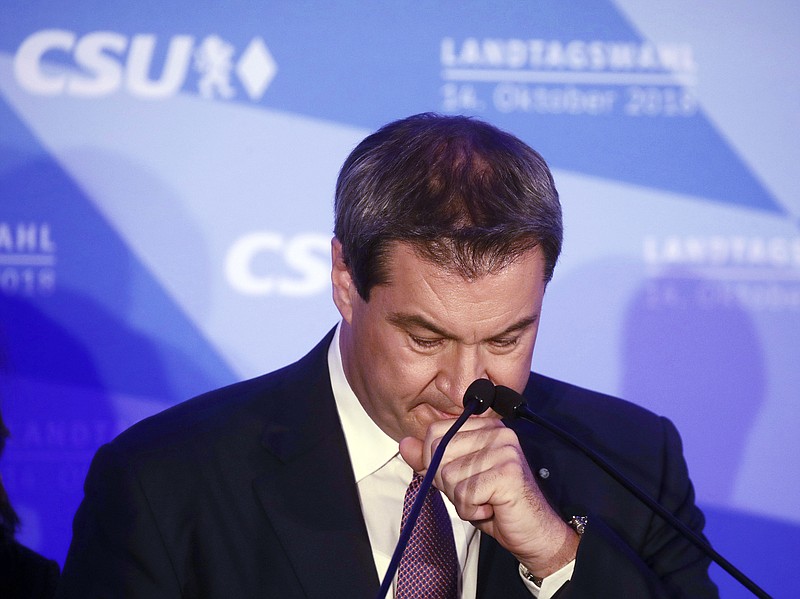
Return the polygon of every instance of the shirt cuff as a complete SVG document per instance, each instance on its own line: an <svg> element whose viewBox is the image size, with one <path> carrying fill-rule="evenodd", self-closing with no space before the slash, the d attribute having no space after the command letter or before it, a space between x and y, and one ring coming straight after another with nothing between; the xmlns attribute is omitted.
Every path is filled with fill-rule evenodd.
<svg viewBox="0 0 800 599"><path fill-rule="evenodd" d="M566 582L570 580L574 570L576 560L572 560L560 569L552 574L543 579L541 587L537 587L534 583L522 575L520 570L520 576L523 582L533 597L540 599L551 599L555 594Z"/></svg>

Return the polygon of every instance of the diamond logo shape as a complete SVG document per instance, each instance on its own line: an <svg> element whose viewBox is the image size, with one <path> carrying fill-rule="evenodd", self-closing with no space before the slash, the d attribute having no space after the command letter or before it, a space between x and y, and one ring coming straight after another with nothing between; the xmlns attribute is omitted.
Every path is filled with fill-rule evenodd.
<svg viewBox="0 0 800 599"><path fill-rule="evenodd" d="M252 100L259 100L277 73L277 65L265 43L260 37L253 38L242 54L236 66L236 73L248 94Z"/></svg>

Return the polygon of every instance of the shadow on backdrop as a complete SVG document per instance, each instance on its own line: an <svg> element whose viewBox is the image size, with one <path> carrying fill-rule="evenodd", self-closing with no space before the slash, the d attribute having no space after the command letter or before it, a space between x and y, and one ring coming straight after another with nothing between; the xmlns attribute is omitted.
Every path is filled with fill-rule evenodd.
<svg viewBox="0 0 800 599"><path fill-rule="evenodd" d="M753 423L764 401L766 376L762 347L751 317L723 284L703 279L692 272L672 272L646 283L630 302L624 329L622 390L625 396L659 413L668 413L678 426L684 441L686 456L707 522L706 533L716 550L774 597L790 596L786 575L794 566L794 557L800 553L800 528L795 525L727 508L732 503L734 488ZM712 565L711 574L725 599L746 599L753 595L718 566Z"/></svg>
<svg viewBox="0 0 800 599"><path fill-rule="evenodd" d="M658 413L669 414L680 430L684 443L687 461L701 501L724 506L729 504L753 422L764 401L765 385L765 367L759 337L750 316L719 283L703 279L688 272L673 272L647 282L630 300L623 329L621 389L623 396Z"/></svg>
<svg viewBox="0 0 800 599"><path fill-rule="evenodd" d="M13 157L18 167L0 179L0 197L9 199L3 207L2 222L11 233L12 247L1 248L5 256L0 293L0 399L11 435L1 469L11 498L22 520L20 541L62 563L71 537L71 519L82 496L82 483L92 455L98 447L134 421L195 394L232 381L234 376L228 367L83 192L47 154ZM151 315L159 329L158 336L133 324L131 310ZM136 173L136 165L128 165L132 178L147 179L146 173ZM34 254L42 264L32 266L22 255ZM18 228L33 235L17 240ZM2 147L0 151L5 157L12 151ZM37 245L37 235L49 238Z"/></svg>

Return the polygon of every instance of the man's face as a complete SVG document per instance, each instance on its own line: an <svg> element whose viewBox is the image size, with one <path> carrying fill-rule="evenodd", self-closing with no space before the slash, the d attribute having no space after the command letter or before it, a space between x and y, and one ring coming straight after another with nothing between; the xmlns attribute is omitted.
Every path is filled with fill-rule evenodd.
<svg viewBox="0 0 800 599"><path fill-rule="evenodd" d="M367 413L395 441L411 435L422 440L430 424L437 420L455 417L461 413L463 394L475 379L483 377L521 392L528 379L544 292L544 261L538 249L532 250L499 272L470 281L447 272L418 257L409 245L398 243L390 250L388 266L389 283L372 288L369 303L362 300L343 262L339 242L333 239L333 272L334 300L344 319L340 342L345 372L350 384Z"/></svg>

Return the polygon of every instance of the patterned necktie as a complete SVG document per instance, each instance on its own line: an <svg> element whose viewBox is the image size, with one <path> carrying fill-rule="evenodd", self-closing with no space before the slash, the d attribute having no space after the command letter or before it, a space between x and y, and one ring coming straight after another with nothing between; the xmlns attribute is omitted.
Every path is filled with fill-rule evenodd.
<svg viewBox="0 0 800 599"><path fill-rule="evenodd" d="M459 569L451 522L439 491L432 486L425 499L418 519L398 568L397 584L395 598L400 599L456 599L458 595L458 579ZM414 500L417 496L423 477L415 473L405 495L401 528L405 525Z"/></svg>

